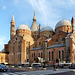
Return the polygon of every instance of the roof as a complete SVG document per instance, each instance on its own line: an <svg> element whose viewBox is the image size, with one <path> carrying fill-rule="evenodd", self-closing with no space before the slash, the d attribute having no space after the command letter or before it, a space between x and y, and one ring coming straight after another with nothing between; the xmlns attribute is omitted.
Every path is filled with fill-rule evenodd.
<svg viewBox="0 0 75 75"><path fill-rule="evenodd" d="M31 49L33 50L40 50L44 48L42 47L38 47L36 48Z"/></svg>
<svg viewBox="0 0 75 75"><path fill-rule="evenodd" d="M59 21L56 25L55 28L57 28L64 25L70 25L71 27L71 22L67 20L63 20Z"/></svg>
<svg viewBox="0 0 75 75"><path fill-rule="evenodd" d="M70 33L65 37L68 37L72 35L72 31L71 33Z"/></svg>
<svg viewBox="0 0 75 75"><path fill-rule="evenodd" d="M53 38L58 32L62 32L67 34L68 33L61 30L59 30L59 31L55 33L52 37Z"/></svg>
<svg viewBox="0 0 75 75"><path fill-rule="evenodd" d="M48 41L52 38L49 38L44 41Z"/></svg>
<svg viewBox="0 0 75 75"><path fill-rule="evenodd" d="M46 26L42 28L41 32L44 31L53 31L53 30L50 26Z"/></svg>
<svg viewBox="0 0 75 75"><path fill-rule="evenodd" d="M16 29L23 29L30 30L30 28L26 25L23 24L17 27L19 28Z"/></svg>
<svg viewBox="0 0 75 75"><path fill-rule="evenodd" d="M65 47L67 45L63 44L56 44L58 45L53 45L46 48L54 48L61 47Z"/></svg>
<svg viewBox="0 0 75 75"><path fill-rule="evenodd" d="M4 52L0 51L0 53L4 54L8 54L8 52Z"/></svg>
<svg viewBox="0 0 75 75"><path fill-rule="evenodd" d="M33 21L31 28L31 31L37 31L38 30L38 26L36 22L37 21Z"/></svg>
<svg viewBox="0 0 75 75"><path fill-rule="evenodd" d="M46 38L49 38L46 36L42 35L39 37L43 37L42 36Z"/></svg>

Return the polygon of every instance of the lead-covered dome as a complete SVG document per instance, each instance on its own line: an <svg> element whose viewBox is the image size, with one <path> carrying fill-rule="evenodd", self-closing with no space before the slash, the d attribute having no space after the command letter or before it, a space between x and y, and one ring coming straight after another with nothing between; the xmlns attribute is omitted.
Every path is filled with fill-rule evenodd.
<svg viewBox="0 0 75 75"><path fill-rule="evenodd" d="M30 29L27 25L21 24L23 25L18 26L17 31L19 29L23 29L30 30Z"/></svg>
<svg viewBox="0 0 75 75"><path fill-rule="evenodd" d="M46 26L42 28L41 32L44 31L53 31L53 30L50 26Z"/></svg>
<svg viewBox="0 0 75 75"><path fill-rule="evenodd" d="M59 21L56 25L55 28L57 28L64 25L68 25L71 26L71 22L67 20L63 20Z"/></svg>

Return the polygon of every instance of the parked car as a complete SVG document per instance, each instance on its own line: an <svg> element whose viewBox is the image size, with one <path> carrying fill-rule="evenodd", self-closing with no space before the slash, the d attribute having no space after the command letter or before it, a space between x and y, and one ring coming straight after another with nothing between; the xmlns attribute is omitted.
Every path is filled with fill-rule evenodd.
<svg viewBox="0 0 75 75"><path fill-rule="evenodd" d="M0 71L8 72L7 71L8 69L5 65L1 64L0 65Z"/></svg>
<svg viewBox="0 0 75 75"><path fill-rule="evenodd" d="M70 67L69 66L73 63L59 63L59 67L64 68L66 66Z"/></svg>
<svg viewBox="0 0 75 75"><path fill-rule="evenodd" d="M69 67L69 68L74 69L75 69L75 64L71 64Z"/></svg>
<svg viewBox="0 0 75 75"><path fill-rule="evenodd" d="M40 67L41 65L41 63L32 63L31 66L34 67Z"/></svg>

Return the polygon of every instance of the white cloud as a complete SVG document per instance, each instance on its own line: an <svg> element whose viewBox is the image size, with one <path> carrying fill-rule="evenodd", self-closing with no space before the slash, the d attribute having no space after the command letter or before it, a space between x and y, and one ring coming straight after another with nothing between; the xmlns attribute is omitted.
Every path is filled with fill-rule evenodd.
<svg viewBox="0 0 75 75"><path fill-rule="evenodd" d="M41 17L45 20L46 20L48 12L48 9L45 3L46 3L46 0L29 0L30 4L32 5L33 9L38 11L41 15Z"/></svg>
<svg viewBox="0 0 75 75"><path fill-rule="evenodd" d="M12 8L14 8L12 10L14 11L15 9L15 13L17 10L19 15L20 21L24 22L22 21L25 21L24 17L30 16L28 15L26 16L27 11L29 13L28 9L29 10L35 10L37 14L38 13L37 15L36 13L37 21L42 25L46 25L44 26L48 25L52 26L54 28L56 24L60 19L61 21L63 17L63 19L68 19L69 20L71 14L69 13L74 10L75 2L74 0L65 0L67 1L63 0L12 0L14 1L10 1L7 3L7 1L5 1L5 3L9 5L8 6L8 7L13 6ZM4 7L2 8L6 9L6 7ZM72 17L74 14L73 12ZM30 7L31 6L33 7Z"/></svg>
<svg viewBox="0 0 75 75"><path fill-rule="evenodd" d="M52 26L51 22L54 22L52 18L59 16L58 15L57 11L54 9L53 8L51 5L50 1L46 0L29 0L29 2L32 6L34 10L37 10L40 14L39 13L37 20L38 18L38 22L39 21L44 25L48 25L46 24L50 25L51 24Z"/></svg>
<svg viewBox="0 0 75 75"><path fill-rule="evenodd" d="M5 5L1 7L3 8L1 9L6 10L6 6Z"/></svg>
<svg viewBox="0 0 75 75"><path fill-rule="evenodd" d="M4 48L5 40L6 42L6 37L2 36L0 36L0 51Z"/></svg>
<svg viewBox="0 0 75 75"><path fill-rule="evenodd" d="M56 23L60 20L61 20L63 19L61 18L66 19L67 16L68 21L70 17L69 16L71 15L70 11L71 13L71 10L75 10L73 9L75 5L75 1L73 0L28 0L31 5L32 5L33 9L38 11L40 14L39 13L37 20L38 18L38 21L45 25L47 24L52 26L52 28L55 28ZM72 14L72 15L73 15L74 14Z"/></svg>

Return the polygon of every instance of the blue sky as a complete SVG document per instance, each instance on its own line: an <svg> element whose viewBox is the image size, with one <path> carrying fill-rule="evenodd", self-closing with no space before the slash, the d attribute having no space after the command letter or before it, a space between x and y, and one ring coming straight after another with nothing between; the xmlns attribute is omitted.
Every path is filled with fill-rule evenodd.
<svg viewBox="0 0 75 75"><path fill-rule="evenodd" d="M40 23L42 27L47 26L47 25L53 27L51 28L55 29L55 24L56 26L57 22L63 19L67 19L67 20L71 21L72 15L75 19L75 0L0 0L0 50L2 50L4 46L4 44L8 43L8 42L10 38L10 25L11 19L13 15L14 14L16 25L16 30L18 26L22 24L27 24L30 28L32 24L33 14L34 14L33 11L35 10L36 17L38 25L40 24L38 23Z"/></svg>

